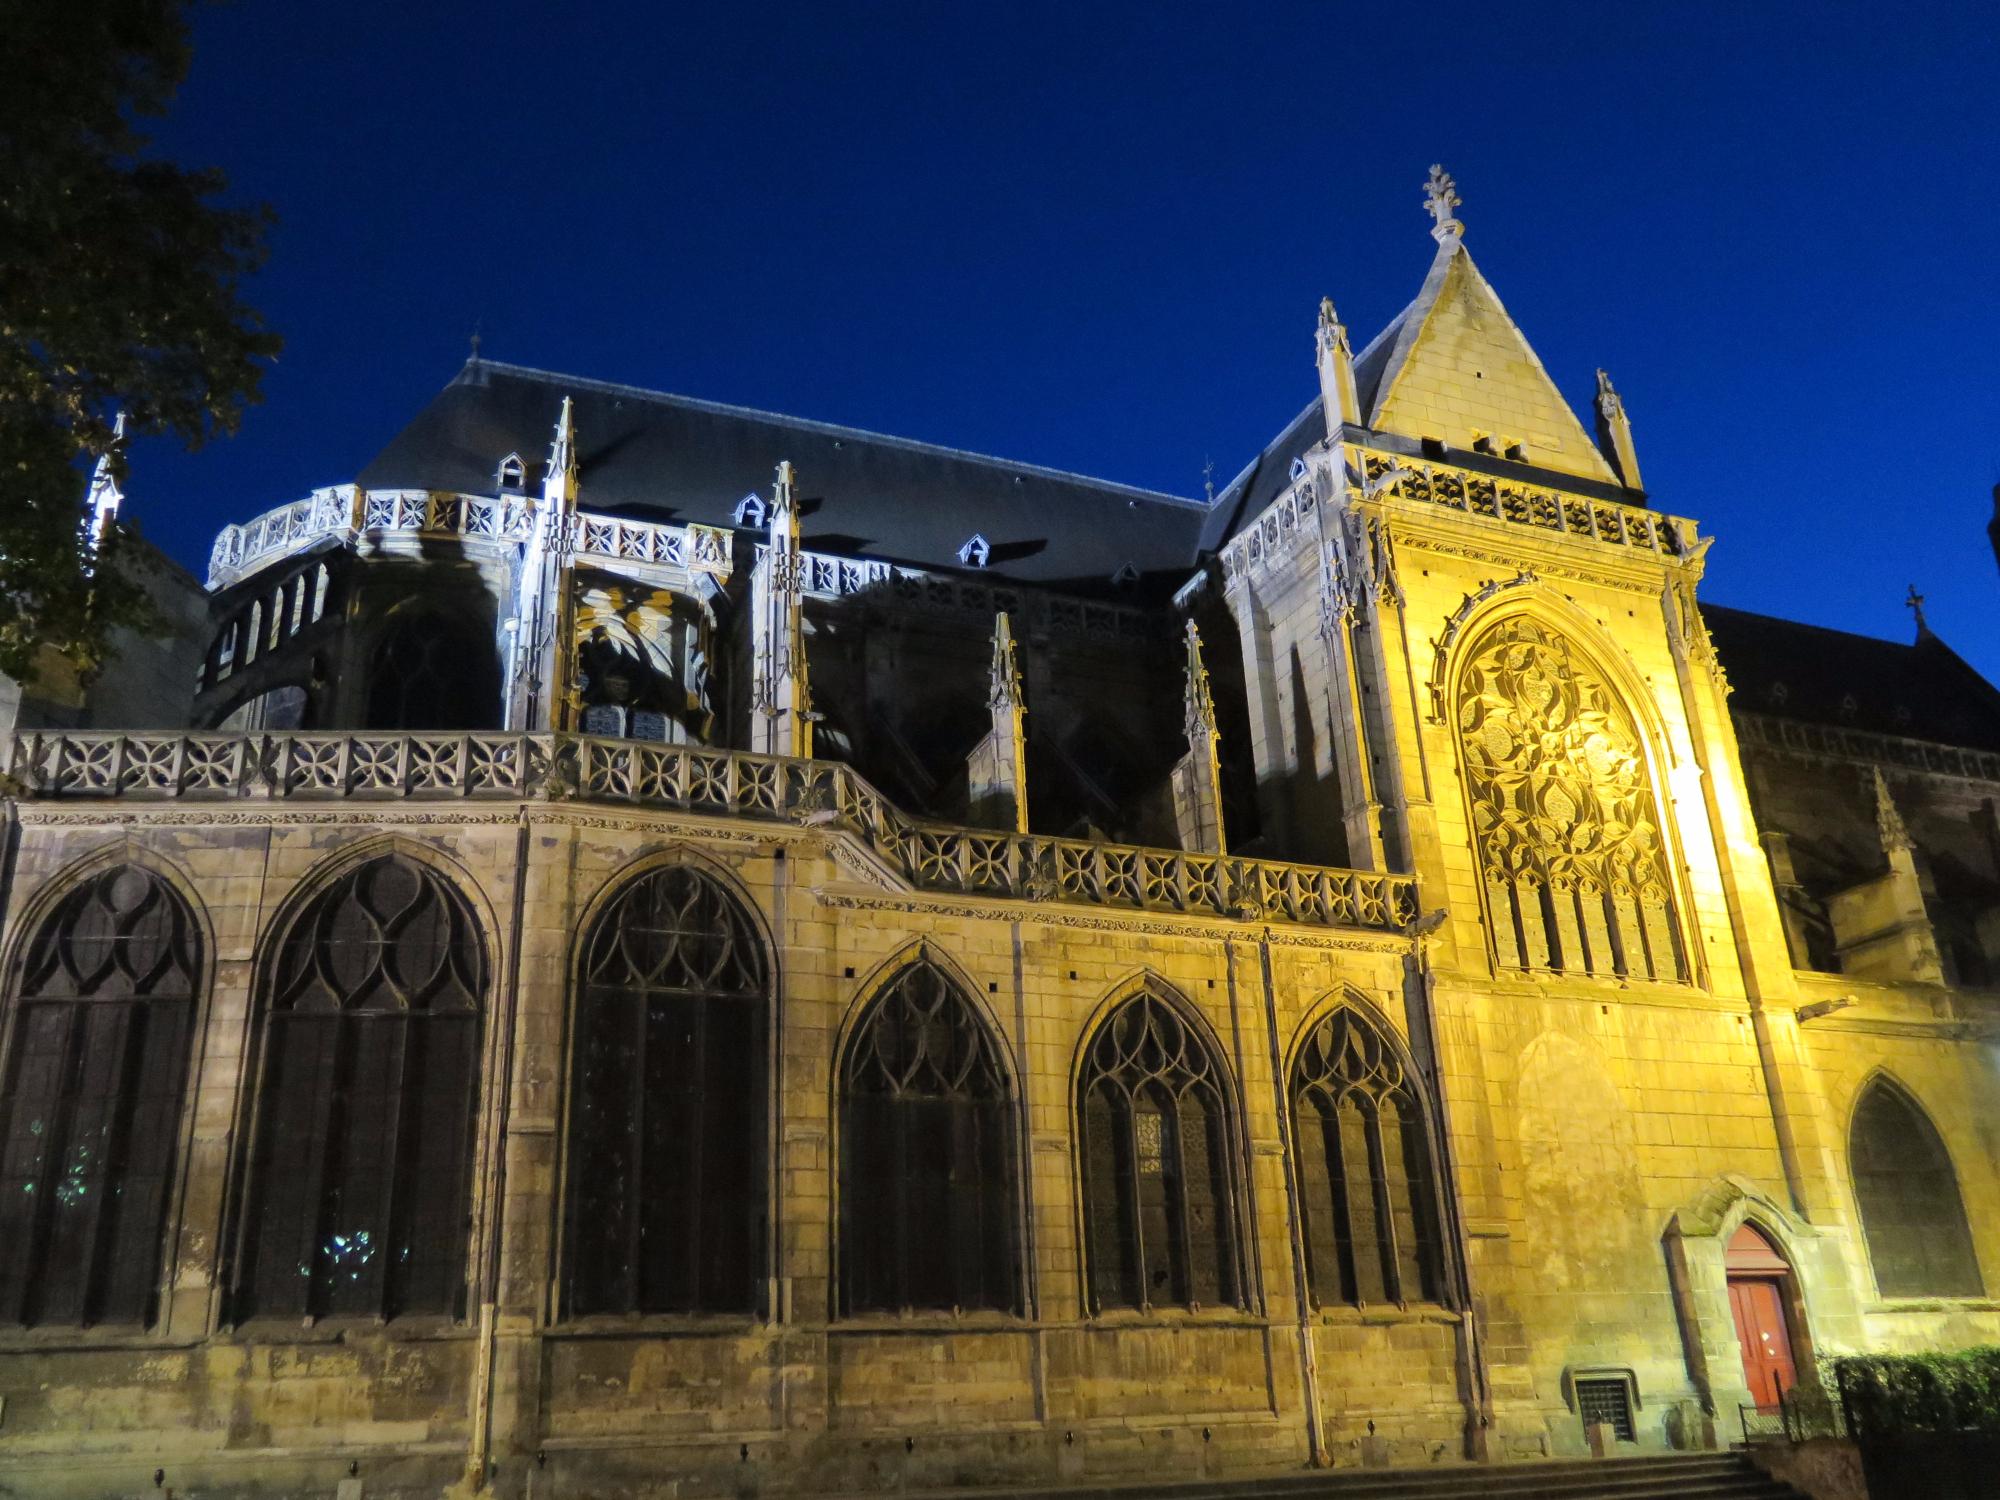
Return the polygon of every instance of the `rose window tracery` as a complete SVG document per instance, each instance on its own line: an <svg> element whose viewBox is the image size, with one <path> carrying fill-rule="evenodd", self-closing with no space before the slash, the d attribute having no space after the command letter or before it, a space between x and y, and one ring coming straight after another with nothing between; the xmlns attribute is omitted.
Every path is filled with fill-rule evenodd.
<svg viewBox="0 0 2000 1500"><path fill-rule="evenodd" d="M1662 828L1636 723L1614 693L1558 633L1527 617L1514 617L1492 626L1468 654L1460 678L1455 719L1465 767L1473 831L1497 954L1503 967L1665 980L1685 978Z"/></svg>

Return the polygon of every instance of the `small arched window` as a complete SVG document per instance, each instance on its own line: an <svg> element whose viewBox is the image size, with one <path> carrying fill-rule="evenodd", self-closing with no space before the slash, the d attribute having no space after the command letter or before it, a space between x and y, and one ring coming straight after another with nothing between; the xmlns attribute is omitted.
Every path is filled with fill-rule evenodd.
<svg viewBox="0 0 2000 1500"><path fill-rule="evenodd" d="M427 611L398 618L380 638L371 657L367 693L367 728L379 730L474 730L495 728L500 712L497 662L492 644L440 614Z"/></svg>
<svg viewBox="0 0 2000 1500"><path fill-rule="evenodd" d="M1094 1308L1224 1305L1242 1303L1233 1189L1231 1133L1222 1071L1202 1038L1166 998L1142 990L1109 1015L1089 1045L1078 1090L1087 1261Z"/></svg>
<svg viewBox="0 0 2000 1500"><path fill-rule="evenodd" d="M1401 1303L1438 1300L1440 1243L1423 1111L1397 1051L1379 1029L1345 1006L1313 1026L1294 1063L1289 1088L1310 1288L1315 1305Z"/></svg>
<svg viewBox="0 0 2000 1500"><path fill-rule="evenodd" d="M1663 829L1636 720L1591 663L1558 634L1530 616L1514 615L1489 627L1466 653L1455 700L1456 723L1495 952L1501 968L1674 981L1687 978Z"/></svg>
<svg viewBox="0 0 2000 1500"><path fill-rule="evenodd" d="M872 1003L847 1049L841 1077L841 1300L843 1312L1019 1308L1013 1115L1008 1078L996 1045L965 994L932 962L920 959L898 973Z"/></svg>
<svg viewBox="0 0 2000 1500"><path fill-rule="evenodd" d="M263 1001L261 1060L235 1301L237 1317L463 1315L481 1023L487 977L484 949L469 903L449 882L418 861L394 853L370 860L334 882L299 911L276 952Z"/></svg>
<svg viewBox="0 0 2000 1500"><path fill-rule="evenodd" d="M1907 1094L1883 1079L1871 1083L1856 1107L1850 1134L1850 1166L1866 1243L1880 1293L1885 1297L1977 1297L1983 1295L1982 1281L1956 1177L1946 1148L1926 1114Z"/></svg>
<svg viewBox="0 0 2000 1500"><path fill-rule="evenodd" d="M571 1086L563 1306L567 1315L757 1311L765 1275L768 979L764 947L742 905L713 878L688 866L670 864L637 876L602 910L581 949Z"/></svg>
<svg viewBox="0 0 2000 1500"><path fill-rule="evenodd" d="M66 895L36 932L26 952L7 1045L8 1072L0 1097L0 1322L28 1325L144 1324L152 1322L201 964L200 937L187 904L164 881L142 868L124 864L90 877Z"/></svg>

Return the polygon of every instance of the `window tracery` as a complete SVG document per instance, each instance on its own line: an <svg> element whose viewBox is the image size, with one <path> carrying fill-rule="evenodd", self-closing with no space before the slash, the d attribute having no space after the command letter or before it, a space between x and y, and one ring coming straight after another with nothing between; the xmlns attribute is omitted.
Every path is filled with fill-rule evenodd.
<svg viewBox="0 0 2000 1500"><path fill-rule="evenodd" d="M1201 1037L1167 1000L1147 990L1134 995L1107 1018L1090 1044L1079 1085L1078 1108L1090 1295L1094 1309L1241 1304L1242 1298L1231 1163L1233 1147L1221 1070Z"/></svg>
<svg viewBox="0 0 2000 1500"><path fill-rule="evenodd" d="M740 903L713 878L688 866L671 864L637 876L604 908L583 943L573 1051L563 1307L571 1317L605 1313L754 1312L765 1275L768 980L763 946Z"/></svg>
<svg viewBox="0 0 2000 1500"><path fill-rule="evenodd" d="M495 728L500 714L497 660L491 643L437 612L426 611L397 618L383 634L371 655L367 692L366 725L371 729L471 730Z"/></svg>
<svg viewBox="0 0 2000 1500"><path fill-rule="evenodd" d="M1956 1176L1942 1140L1923 1110L1901 1090L1879 1077L1865 1092L1855 1110L1850 1133L1850 1165L1864 1236L1880 1293L1885 1297L1977 1297L1983 1295L1983 1284Z"/></svg>
<svg viewBox="0 0 2000 1500"><path fill-rule="evenodd" d="M1686 979L1662 824L1650 784L1640 733L1629 711L1583 657L1560 635L1528 616L1513 616L1491 627L1468 653L1459 678L1456 719L1491 930L1501 967L1664 980Z"/></svg>
<svg viewBox="0 0 2000 1500"><path fill-rule="evenodd" d="M193 1010L202 959L199 933L186 903L159 876L125 864L87 878L65 895L30 941L13 1012L7 1077L0 1093L0 1321L31 1326L151 1323L190 1052Z"/></svg>
<svg viewBox="0 0 2000 1500"><path fill-rule="evenodd" d="M266 990L254 1150L249 1167L236 1304L237 1316L462 1315L480 1034L487 975L483 943L466 899L436 872L404 855L372 859L336 881L299 911L277 952Z"/></svg>
<svg viewBox="0 0 2000 1500"><path fill-rule="evenodd" d="M848 1048L842 1072L841 1283L843 1312L1019 1308L1015 1168L1011 1088L997 1047L975 1013L972 1002L936 963L920 959L902 970L874 1000Z"/></svg>
<svg viewBox="0 0 2000 1500"><path fill-rule="evenodd" d="M1309 1031L1292 1069L1290 1092L1309 1285L1315 1305L1440 1300L1440 1248L1428 1137L1415 1087L1390 1040L1353 1010L1342 1006Z"/></svg>

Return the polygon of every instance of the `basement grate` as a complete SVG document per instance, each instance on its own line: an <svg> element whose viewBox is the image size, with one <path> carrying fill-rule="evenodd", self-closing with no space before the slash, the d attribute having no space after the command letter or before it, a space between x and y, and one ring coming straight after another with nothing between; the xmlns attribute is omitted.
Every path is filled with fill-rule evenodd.
<svg viewBox="0 0 2000 1500"><path fill-rule="evenodd" d="M1578 1412L1584 1425L1602 1424L1610 1427L1616 1438L1622 1441L1635 1441L1629 1385L1624 1379L1579 1379L1575 1386Z"/></svg>

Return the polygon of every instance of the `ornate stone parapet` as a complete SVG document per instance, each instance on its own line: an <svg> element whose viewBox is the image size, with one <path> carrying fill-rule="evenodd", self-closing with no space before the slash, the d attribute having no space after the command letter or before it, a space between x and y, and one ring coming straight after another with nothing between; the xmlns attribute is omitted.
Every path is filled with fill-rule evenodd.
<svg viewBox="0 0 2000 1500"><path fill-rule="evenodd" d="M117 799L211 805L256 798L295 803L413 799L578 800L651 807L722 817L829 827L852 834L916 889L1315 926L1397 930L1419 912L1414 877L921 823L911 820L846 765L653 743L555 734L481 733L337 734L126 734L32 733L9 740L4 770L22 798L41 800Z"/></svg>
<svg viewBox="0 0 2000 1500"><path fill-rule="evenodd" d="M1741 743L1809 758L1833 760L1866 766L1889 766L1962 779L2000 782L2000 753L1960 747L1842 727L1803 722L1738 711L1732 717Z"/></svg>
<svg viewBox="0 0 2000 1500"><path fill-rule="evenodd" d="M1455 510L1465 514L1621 549L1649 552L1674 560L1698 555L1698 529L1694 521L1660 514L1644 507L1588 497L1476 471L1370 452L1363 455L1369 495Z"/></svg>
<svg viewBox="0 0 2000 1500"><path fill-rule="evenodd" d="M240 526L225 526L212 548L207 581L210 590L226 588L274 559L289 556L326 537L385 539L400 536L452 536L518 544L527 539L534 501L524 495L480 496L421 490L365 490L347 484L315 490L309 497L268 511ZM572 541L576 554L677 567L726 579L732 566L729 531L701 525L669 525L595 516L583 511L575 519Z"/></svg>

